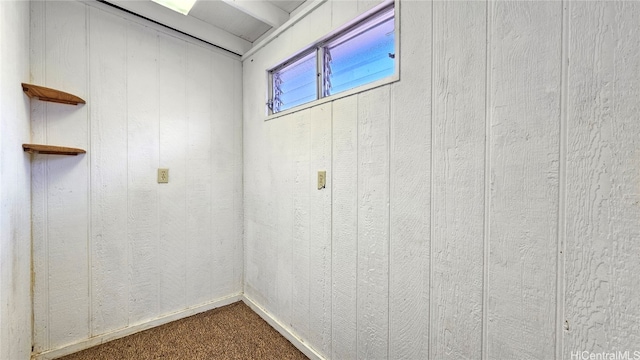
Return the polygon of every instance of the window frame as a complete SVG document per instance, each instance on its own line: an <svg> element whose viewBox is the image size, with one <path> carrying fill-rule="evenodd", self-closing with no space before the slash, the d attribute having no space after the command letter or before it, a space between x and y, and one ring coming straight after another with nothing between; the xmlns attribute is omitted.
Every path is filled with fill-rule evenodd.
<svg viewBox="0 0 640 360"><path fill-rule="evenodd" d="M266 70L267 84L267 97L265 105L267 120L283 116L331 101L395 82L400 80L400 59L399 2L389 1L384 2L359 16L291 56ZM325 56L324 49L329 45L349 40L388 20L390 18L394 18L394 71L392 75L331 95L324 95L324 83L325 71L324 60ZM316 99L287 109L276 112L272 112L272 101L274 92L273 79L273 74L306 56L315 52L316 64ZM372 23L368 30L364 30L356 35L339 39L355 29L367 23ZM389 10L393 10L393 15L388 17Z"/></svg>
<svg viewBox="0 0 640 360"><path fill-rule="evenodd" d="M316 61L316 75L318 70L318 56L317 52L313 48L309 48L284 62L275 68L268 71L268 87L269 93L267 102L267 106L270 114L277 114L282 112L272 113L274 89L274 74L280 70L294 64L303 59L311 54L316 53L312 56ZM311 100L311 101L294 106L293 108L304 105L319 99L319 91L318 87L317 74L316 77L316 93L315 100ZM283 111L290 110L288 109Z"/></svg>

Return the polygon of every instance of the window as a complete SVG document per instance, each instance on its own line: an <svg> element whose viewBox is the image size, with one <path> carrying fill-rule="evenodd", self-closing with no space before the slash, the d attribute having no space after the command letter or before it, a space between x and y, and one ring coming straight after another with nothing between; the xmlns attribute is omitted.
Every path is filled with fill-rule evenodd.
<svg viewBox="0 0 640 360"><path fill-rule="evenodd" d="M316 70L316 62L315 53L311 52L287 65L272 73L273 110L276 112L300 105L317 99Z"/></svg>
<svg viewBox="0 0 640 360"><path fill-rule="evenodd" d="M270 84L268 105L269 113L273 114L322 98L340 93L394 75L396 69L394 4L381 9L365 19L341 30L335 35L321 41L308 48L296 56L289 59L268 71Z"/></svg>

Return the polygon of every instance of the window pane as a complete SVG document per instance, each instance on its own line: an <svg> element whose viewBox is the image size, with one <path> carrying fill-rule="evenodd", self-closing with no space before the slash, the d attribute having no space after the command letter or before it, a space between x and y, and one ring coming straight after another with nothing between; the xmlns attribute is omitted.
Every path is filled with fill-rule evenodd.
<svg viewBox="0 0 640 360"><path fill-rule="evenodd" d="M359 27L342 36L327 47L331 58L329 65L330 71L330 88L327 94L335 94L393 75L395 69L394 20L392 11L383 15L381 22L373 26L369 23Z"/></svg>
<svg viewBox="0 0 640 360"><path fill-rule="evenodd" d="M274 113L288 109L317 99L316 70L316 53L313 52L273 73L273 111Z"/></svg>

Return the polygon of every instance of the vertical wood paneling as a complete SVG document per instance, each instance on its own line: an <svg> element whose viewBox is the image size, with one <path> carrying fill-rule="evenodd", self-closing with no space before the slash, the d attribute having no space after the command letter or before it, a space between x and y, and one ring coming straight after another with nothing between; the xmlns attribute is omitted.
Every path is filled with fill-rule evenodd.
<svg viewBox="0 0 640 360"><path fill-rule="evenodd" d="M262 279L273 279L271 276L276 269L269 269L265 262L273 260L264 255L272 248L267 240L268 236L263 225L268 222L269 213L274 213L266 206L269 202L268 197L271 193L271 183L272 175L268 173L271 160L269 142L270 134L260 128L260 132L245 126L243 121L243 153L247 153L246 146L256 150L249 156L243 156L243 184L245 217L244 226L245 247L244 262L244 290L245 294L253 299L272 312L276 311L267 300L267 297L274 295L269 291L269 286L275 286L275 281L262 281ZM247 92L259 93L261 89L250 86L243 86L243 103L247 105L245 101ZM249 63L243 66L243 71L254 71L259 74L263 72L259 67L253 67ZM254 103L250 106L257 111L265 108L263 104ZM257 125L264 123L263 119L255 119Z"/></svg>
<svg viewBox="0 0 640 360"><path fill-rule="evenodd" d="M331 0L332 1L331 8L331 23L334 28L342 26L354 18L358 15L358 1Z"/></svg>
<svg viewBox="0 0 640 360"><path fill-rule="evenodd" d="M270 230L274 233L274 246L276 250L276 261L274 270L276 279L273 309L279 314L281 322L291 325L292 313L293 265L293 193L292 189L293 179L294 154L300 151L306 151L306 149L293 149L293 135L292 130L294 125L292 121L271 122L269 129L267 144L272 160L269 171L264 172L270 176L269 184L272 192L270 197L273 207Z"/></svg>
<svg viewBox="0 0 640 360"><path fill-rule="evenodd" d="M519 2L497 2L491 4L490 31L491 52L489 61L490 79L490 153L491 183L489 225L488 294L488 358L506 358L549 359L555 356L556 261L558 208L559 108L561 53L561 3Z"/></svg>
<svg viewBox="0 0 640 360"><path fill-rule="evenodd" d="M240 145L241 159L241 173L240 178L242 195L240 202L243 221L239 232L242 238L240 258L241 272L243 278L242 289L246 296L258 303L275 316L282 309L284 315L282 321L288 325L293 323L286 318L293 319L293 314L288 309L294 307L285 302L293 303L293 289L287 291L286 286L293 286L293 272L289 276L281 274L287 266L286 261L279 261L287 254L279 252L280 246L285 246L288 229L283 231L283 236L271 241L270 236L262 225L268 221L271 210L268 206L272 191L270 181L271 177L269 147L268 122L264 121L265 102L264 95L264 86L249 85L245 72L251 73L264 80L265 69L260 60L267 56L263 51L240 65L242 74L241 104L240 118L238 124L242 133L242 141ZM294 197L293 182L293 160L290 161L289 194L277 194L277 196ZM274 39L274 43L286 44L290 36L284 35ZM289 207L290 214L273 214L283 219L289 217L293 220L293 209ZM286 299L284 303L272 302L267 299ZM295 244L288 247L291 255L295 250ZM246 101L250 98L260 98L260 101ZM288 263L294 266L292 254ZM290 128L284 131L294 131L291 120ZM287 181L284 173L279 181ZM292 228L295 221L291 220L288 226ZM287 141L285 135L277 141ZM282 278L283 282L276 282L275 278ZM274 258L268 258L272 254L277 254ZM256 126L247 126L248 122ZM266 264L274 264L273 268Z"/></svg>
<svg viewBox="0 0 640 360"><path fill-rule="evenodd" d="M233 270L232 275L234 292L243 292L244 276L244 195L244 170L243 166L244 162L243 141L243 76L242 72L243 66L240 61L234 60L234 64L233 68L234 78L232 85L234 96L232 106L234 110L232 120L234 124L233 132L234 142L234 180L235 187L234 191L235 195L234 200L234 227L235 231L233 236L234 242Z"/></svg>
<svg viewBox="0 0 640 360"><path fill-rule="evenodd" d="M213 114L211 124L212 160L212 194L211 203L217 205L212 210L212 239L213 244L212 253L215 268L225 269L224 273L212 274L212 282L213 298L218 298L228 294L233 288L233 277L228 275L233 271L234 244L238 239L235 235L235 222L234 201L237 195L237 185L235 175L236 169L236 159L235 146L237 139L234 133L236 122L234 115L235 109L231 106L234 102L236 94L229 88L218 85L221 84L233 84L237 79L234 72L234 60L224 55L218 54L212 54L212 60L216 70L211 72L212 76L211 94Z"/></svg>
<svg viewBox="0 0 640 360"><path fill-rule="evenodd" d="M483 288L484 191L486 56L486 2L434 2L434 62L433 87L434 94L433 129L433 193L432 284L431 355L431 359L481 359Z"/></svg>
<svg viewBox="0 0 640 360"><path fill-rule="evenodd" d="M47 157L41 156L32 157L31 171L32 175L31 190L32 253L33 275L33 335L34 351L42 351L49 348L49 325L50 321L49 304L49 290L48 271L49 263L48 248L46 192L47 186L47 178L46 174ZM43 107L32 105L31 118L32 132L36 131L40 136L32 136L32 141L36 142L38 137L44 137L45 132L40 129L34 129L34 123L44 127L45 112Z"/></svg>
<svg viewBox="0 0 640 360"><path fill-rule="evenodd" d="M569 51L571 58L568 85L567 114L568 143L567 150L567 203L565 293L564 311L566 316L563 353L565 359L570 359L573 353L580 351L598 352L630 351L630 359L640 348L640 301L638 295L640 284L638 259L640 255L640 149L638 145L640 104L640 34L638 30L640 3L634 2L570 2Z"/></svg>
<svg viewBox="0 0 640 360"><path fill-rule="evenodd" d="M280 215L278 209L282 206L286 206L285 202L281 202L280 195L277 191L282 184L280 179L282 175L277 173L279 170L279 165L275 165L283 160L280 156L283 152L281 147L272 145L273 141L281 136L277 136L278 127L272 127L267 135L263 148L267 156L268 161L264 163L265 167L261 169L259 176L263 182L264 187L261 189L266 195L264 199L264 215L260 223L261 241L259 247L259 252L265 255L261 262L263 267L260 271L260 276L266 279L274 279L274 281L262 284L267 300L268 308L278 312L279 305L278 300L279 295L278 272L278 268L277 264L279 259L278 249L272 239L276 239L281 235L279 231L280 225ZM283 308L286 308L287 304L283 304ZM306 151L305 148L300 151Z"/></svg>
<svg viewBox="0 0 640 360"><path fill-rule="evenodd" d="M242 183L241 64L235 59L207 46L180 37L96 3L38 1L31 4L32 82L75 93L87 101L87 105L71 106L32 100L32 142L84 147L88 154L75 157L32 155L33 268L35 272L34 297L34 351L39 352L55 349L196 306L239 292L242 285ZM157 167L170 167L170 184L156 184ZM215 195L211 190L213 184L219 189ZM218 222L214 232L212 220ZM214 171L220 178L213 181Z"/></svg>
<svg viewBox="0 0 640 360"><path fill-rule="evenodd" d="M358 9L358 13L361 14L372 9L376 6L380 4L384 0L354 0L352 1L357 1Z"/></svg>
<svg viewBox="0 0 640 360"><path fill-rule="evenodd" d="M335 101L332 106L332 141L333 145L331 174L332 194L332 349L331 359L355 359L357 354L357 297L358 221L357 161L358 139L358 96L352 96Z"/></svg>
<svg viewBox="0 0 640 360"><path fill-rule="evenodd" d="M186 291L186 269L188 261L186 254L187 212L186 194L187 132L186 105L186 43L172 37L160 35L158 46L159 148L159 160L158 167L169 169L169 184L157 184L158 193L159 225L159 310L162 314L174 312L187 306Z"/></svg>
<svg viewBox="0 0 640 360"><path fill-rule="evenodd" d="M32 337L32 321L31 276L32 272L31 251L31 189L30 172L32 156L23 152L20 144L30 141L30 100L21 90L19 86L20 82L29 81L30 74L29 53L29 43L30 31L29 18L30 6L29 2L10 1L0 3L0 83L0 285L0 359L28 359L31 351Z"/></svg>
<svg viewBox="0 0 640 360"><path fill-rule="evenodd" d="M128 219L127 228L129 248L129 324L134 324L151 318L158 312L158 287L159 283L158 266L158 242L159 232L158 209L158 195L156 179L159 153L159 106L157 92L158 87L157 68L157 34L149 29L135 24L129 24L127 41L127 79L128 150Z"/></svg>
<svg viewBox="0 0 640 360"><path fill-rule="evenodd" d="M310 286L310 329L314 329L310 334L310 339L319 353L325 356L331 356L331 264L331 183L330 179L331 167L331 103L315 107L310 111L311 125L311 133L310 154L311 162L309 178L313 180L310 189L310 262L309 278ZM325 189L317 190L317 171L326 171L327 179Z"/></svg>
<svg viewBox="0 0 640 360"><path fill-rule="evenodd" d="M49 292L49 332L50 346L60 346L80 340L89 335L89 266L87 254L88 215L88 156L74 157L53 156L48 158L46 167L47 185L46 203L48 254L49 263L47 277ZM45 66L46 70L44 85L65 90L83 97L87 95L87 80L86 13L84 5L74 2L65 2L54 5L46 4ZM88 148L88 106L75 107L52 103L46 105L46 140L51 144L63 144L75 147Z"/></svg>
<svg viewBox="0 0 640 360"><path fill-rule="evenodd" d="M388 356L389 324L389 164L389 87L382 87L358 95L358 267L357 302L358 350L358 358L383 358Z"/></svg>
<svg viewBox="0 0 640 360"><path fill-rule="evenodd" d="M310 45L310 42L321 38L331 30L332 5L330 1L326 1L314 10L314 16L307 16L303 18L298 22L292 26L290 31L284 34L277 36L283 39L281 47L272 48L277 55L283 52L286 54L293 54ZM295 32L304 32L305 36L297 36Z"/></svg>
<svg viewBox="0 0 640 360"><path fill-rule="evenodd" d="M638 304L632 293L639 288L634 259L637 255L639 178L636 128L638 68L637 6L631 2L437 2L401 1L401 82L332 102L333 182L332 215L332 358L427 358L546 359L580 350L609 351L629 348L637 344ZM264 151L263 134L279 142L275 122L293 122L295 150L304 149L294 162L293 204L294 230L293 324L298 334L314 348L323 348L321 329L314 325L301 331L297 323L322 316L324 309L314 307L314 274L319 270L313 242L298 242L313 235L315 199L305 197L301 181L315 182L315 168L307 153L309 123L300 123L309 110L264 122L264 69L326 33L327 4L245 61L245 135L245 168L250 174L245 182L247 225L282 217L269 202L273 195L257 182L258 174L280 171L278 154ZM247 260L262 277L248 277L248 289L267 289L251 296L268 298L270 308L286 307L268 293L275 276L267 269L275 259L264 259L266 244L279 235L277 229L266 234L247 229ZM368 128L361 117L355 126L355 112L380 115L391 106L388 160L372 144L383 147L377 127ZM370 6L368 1L330 2L333 27ZM388 164L390 210L384 223L384 192L376 172ZM379 230L389 225L389 259L380 247ZM567 313L564 345L555 319ZM571 9L570 22L563 25L563 5ZM390 95L364 101L382 91ZM565 214L567 233L566 247L563 242ZM389 288L384 286L387 260ZM388 354L385 322L388 317ZM563 52L572 64L563 64ZM567 249L566 261L558 250ZM389 313L384 311L387 294Z"/></svg>
<svg viewBox="0 0 640 360"><path fill-rule="evenodd" d="M431 23L424 20L431 18L431 7L421 2L403 2L400 7L401 51L401 81L391 86L390 183L390 228L389 325L390 337L389 359L428 359L429 337L429 281L430 213L431 96L431 52L432 30Z"/></svg>
<svg viewBox="0 0 640 360"><path fill-rule="evenodd" d="M249 94L259 94L261 89L255 86L247 86L245 71L257 74L263 69L250 61L242 64L243 78L243 89L242 102L243 106L242 135L243 142L242 147L243 156L242 160L243 206L243 290L246 296L250 297L263 306L266 306L263 295L257 286L261 285L256 280L260 271L259 261L263 260L261 256L256 256L259 250L258 245L260 230L258 226L261 210L259 194L262 187L266 186L264 178L260 176L260 171L264 168L267 155L261 146L265 141L261 127L250 127L245 124L244 114L249 113L247 107L252 109L251 113L258 112L260 108L264 109L264 103L248 103ZM258 125L261 121L256 117L254 120Z"/></svg>
<svg viewBox="0 0 640 360"><path fill-rule="evenodd" d="M33 335L34 351L40 351L49 348L49 293L48 270L47 211L46 201L47 191L47 174L46 169L48 156L32 156L31 163L31 209L32 235L33 299ZM35 83L43 83L45 79L45 49L46 39L45 16L46 18L45 2L36 1L30 3L30 66L31 80ZM46 102L36 101L31 101L31 142L46 144Z"/></svg>
<svg viewBox="0 0 640 360"><path fill-rule="evenodd" d="M294 138L293 142L295 151L294 164L293 203L293 276L292 303L292 317L291 324L294 331L303 338L309 339L310 325L310 254L310 216L310 192L314 185L310 177L311 169L309 147L311 136L311 130L309 109L292 116Z"/></svg>
<svg viewBox="0 0 640 360"><path fill-rule="evenodd" d="M209 52L199 46L188 44L187 49L187 124L188 130L186 178L187 190L187 283L186 288L188 303L198 304L208 301L212 292L212 273L202 269L210 269L213 262L212 257L212 164L211 160L212 152L212 145L210 140L212 116L211 87L211 61Z"/></svg>
<svg viewBox="0 0 640 360"><path fill-rule="evenodd" d="M90 9L90 71L91 147L88 155L91 159L91 238L91 282L92 300L91 329L93 335L120 329L128 320L129 283L122 279L128 279L127 194L127 83L126 79L127 49L127 24L122 18L106 14L98 9Z"/></svg>
<svg viewBox="0 0 640 360"><path fill-rule="evenodd" d="M257 170L253 177L264 184L247 192L254 207L246 229L251 239L247 255L253 268L248 287L313 347L334 357L415 358L479 357L479 293L484 185L488 186L488 269L487 358L553 358L555 341L558 192L561 3L491 2L488 59L483 31L484 3L434 3L436 13L431 17L431 4L407 2L403 11L402 82L264 123L250 123L257 142L247 157ZM173 310L211 300L235 285L227 278L237 267L227 257L236 247L231 222L241 216L239 140L240 126L225 121L241 116L238 111L216 110L237 101L240 88L218 85L240 79L229 75L240 69L204 48L161 36L159 46L157 32L92 11L87 30L84 4L70 2L32 3L32 56L34 81L89 97L87 106L71 107L32 101L32 140L89 148L89 155L72 158L34 156L33 196L36 350L55 347ZM562 351L567 359L573 351L627 349L639 343L636 265L640 183L637 161L638 64L637 5L630 3L571 4L567 176L566 340ZM324 34L329 6L325 6L303 25ZM327 174L335 183L321 192L314 188L316 171L332 164ZM157 166L171 167L171 183L160 186L154 182ZM488 96L489 152L484 154L484 96ZM332 243L327 243L329 217L334 227ZM488 60L489 85L484 83L483 64ZM309 42L292 36L287 45ZM252 97L251 109L263 109ZM425 19L433 19L434 35ZM483 167L490 171L484 184Z"/></svg>

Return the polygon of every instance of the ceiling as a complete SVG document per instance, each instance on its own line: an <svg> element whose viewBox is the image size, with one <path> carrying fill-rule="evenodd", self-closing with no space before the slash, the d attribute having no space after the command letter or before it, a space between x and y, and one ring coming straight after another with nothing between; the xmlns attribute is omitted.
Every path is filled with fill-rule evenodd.
<svg viewBox="0 0 640 360"><path fill-rule="evenodd" d="M303 4L306 0L198 0L187 16L177 13L149 0L103 0L103 1L167 26L240 55L246 53L260 37L270 32L289 20L291 14Z"/></svg>

